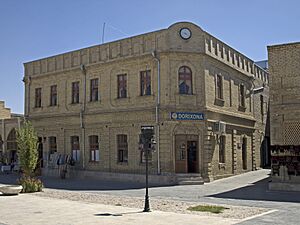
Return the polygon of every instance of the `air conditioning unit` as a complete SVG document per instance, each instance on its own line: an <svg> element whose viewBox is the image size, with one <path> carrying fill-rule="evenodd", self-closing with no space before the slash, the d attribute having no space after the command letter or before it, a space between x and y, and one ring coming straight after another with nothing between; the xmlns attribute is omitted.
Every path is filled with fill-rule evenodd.
<svg viewBox="0 0 300 225"><path fill-rule="evenodd" d="M214 128L214 132L218 134L221 134L226 133L226 123L222 121L217 121L216 123L215 121Z"/></svg>

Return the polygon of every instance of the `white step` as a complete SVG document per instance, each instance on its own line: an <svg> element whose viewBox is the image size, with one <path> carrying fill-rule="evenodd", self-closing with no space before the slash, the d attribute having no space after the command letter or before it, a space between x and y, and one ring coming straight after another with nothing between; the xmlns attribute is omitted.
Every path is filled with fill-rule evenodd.
<svg viewBox="0 0 300 225"><path fill-rule="evenodd" d="M182 185L203 185L204 183L204 181L200 174L176 174L177 178L177 184Z"/></svg>

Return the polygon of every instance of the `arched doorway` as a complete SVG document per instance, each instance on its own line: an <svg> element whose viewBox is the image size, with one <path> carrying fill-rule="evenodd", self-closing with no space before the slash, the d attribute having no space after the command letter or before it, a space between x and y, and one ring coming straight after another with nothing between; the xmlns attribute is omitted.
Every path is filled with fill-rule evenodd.
<svg viewBox="0 0 300 225"><path fill-rule="evenodd" d="M16 134L16 130L14 129L12 129L9 134L7 138L7 147L9 163L11 163L16 162L17 158L17 149Z"/></svg>

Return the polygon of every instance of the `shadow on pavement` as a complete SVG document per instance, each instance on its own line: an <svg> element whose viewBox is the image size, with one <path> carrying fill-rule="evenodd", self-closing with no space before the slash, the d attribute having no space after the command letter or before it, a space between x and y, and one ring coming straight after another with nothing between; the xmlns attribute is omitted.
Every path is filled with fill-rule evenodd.
<svg viewBox="0 0 300 225"><path fill-rule="evenodd" d="M269 191L268 188L269 177L244 187L221 193L207 196L205 197L225 198L232 199L251 200L268 201L289 202L300 202L300 196L298 192L275 191Z"/></svg>
<svg viewBox="0 0 300 225"><path fill-rule="evenodd" d="M96 216L100 216L104 217L109 216L121 216L131 214L138 214L143 213L143 211L139 211L137 212L132 212L118 213L112 213L114 214L110 213L105 213L93 214Z"/></svg>
<svg viewBox="0 0 300 225"><path fill-rule="evenodd" d="M145 183L128 182L120 181L121 182L115 181L100 180L92 179L78 179L70 178L65 179L50 177L39 177L43 183L45 188L61 189L72 190L83 190L90 191L113 190L120 190L137 189L141 189L145 188ZM17 184L17 179L21 176L13 173L11 174L0 174L0 184ZM149 187L161 187L165 185L149 185Z"/></svg>

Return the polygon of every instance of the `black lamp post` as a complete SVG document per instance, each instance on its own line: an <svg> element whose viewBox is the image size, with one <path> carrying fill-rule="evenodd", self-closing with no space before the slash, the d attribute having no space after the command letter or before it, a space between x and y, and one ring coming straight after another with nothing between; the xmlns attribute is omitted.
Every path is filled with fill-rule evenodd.
<svg viewBox="0 0 300 225"><path fill-rule="evenodd" d="M150 212L149 196L148 193L148 153L149 149L148 148L149 144L146 142L144 145L145 156L146 160L146 187L145 202L144 208L143 212Z"/></svg>
<svg viewBox="0 0 300 225"><path fill-rule="evenodd" d="M142 144L144 153L145 153L146 167L146 172L145 170L146 176L146 186L145 203L143 212L150 212L149 196L148 189L148 177L149 169L148 171L149 162L148 164L149 158L149 152L152 141L154 134L154 127L152 126L142 126L141 130L142 132L140 139L140 143Z"/></svg>

